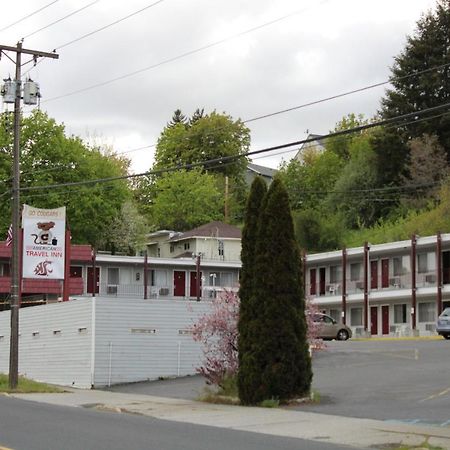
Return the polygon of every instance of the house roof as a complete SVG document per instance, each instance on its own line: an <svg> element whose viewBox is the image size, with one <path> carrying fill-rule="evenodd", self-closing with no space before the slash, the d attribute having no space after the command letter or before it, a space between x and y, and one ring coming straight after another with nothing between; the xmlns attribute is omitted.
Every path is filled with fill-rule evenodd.
<svg viewBox="0 0 450 450"><path fill-rule="evenodd" d="M187 238L200 237L229 238L236 239L241 239L241 230L237 227L218 221L214 221L209 223L193 229L189 231L185 232L180 236L175 236L169 240L172 241L176 241L183 240Z"/></svg>
<svg viewBox="0 0 450 450"><path fill-rule="evenodd" d="M248 163L247 168L249 171L265 177L273 178L277 172L277 170L272 168L267 167L258 165L252 163Z"/></svg>

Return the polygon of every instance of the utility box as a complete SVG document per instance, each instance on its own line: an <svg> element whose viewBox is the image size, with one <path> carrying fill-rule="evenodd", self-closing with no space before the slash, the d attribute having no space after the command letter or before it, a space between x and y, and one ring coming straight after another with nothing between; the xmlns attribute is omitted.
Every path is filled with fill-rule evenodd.
<svg viewBox="0 0 450 450"><path fill-rule="evenodd" d="M39 84L31 80L27 80L24 84L23 93L23 100L25 105L37 105L40 94Z"/></svg>
<svg viewBox="0 0 450 450"><path fill-rule="evenodd" d="M4 104L5 103L13 103L15 102L16 94L16 82L9 79L5 79L3 84L0 89L0 92L3 97Z"/></svg>

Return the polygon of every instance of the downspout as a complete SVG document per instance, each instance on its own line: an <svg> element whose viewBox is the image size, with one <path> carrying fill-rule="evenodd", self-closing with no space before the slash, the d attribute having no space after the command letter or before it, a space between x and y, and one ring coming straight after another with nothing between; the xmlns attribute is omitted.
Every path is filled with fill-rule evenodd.
<svg viewBox="0 0 450 450"><path fill-rule="evenodd" d="M346 248L343 248L342 251L342 310L341 314L342 318L342 321L345 326L346 322L346 310L347 306L346 302L347 292L346 280L347 274L346 276L347 268L347 253Z"/></svg>
<svg viewBox="0 0 450 450"><path fill-rule="evenodd" d="M417 239L414 233L411 238L411 297L411 326L413 331L416 330L416 315L417 317L416 308L416 247Z"/></svg>
<svg viewBox="0 0 450 450"><path fill-rule="evenodd" d="M442 312L442 259L442 239L441 234L442 233L438 232L437 237L436 255L437 261L437 278L436 276L437 282L437 315L440 315Z"/></svg>

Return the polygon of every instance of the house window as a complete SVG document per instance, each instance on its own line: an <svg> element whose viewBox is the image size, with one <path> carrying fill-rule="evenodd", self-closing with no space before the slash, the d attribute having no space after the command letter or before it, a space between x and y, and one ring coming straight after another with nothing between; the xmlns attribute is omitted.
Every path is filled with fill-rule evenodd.
<svg viewBox="0 0 450 450"><path fill-rule="evenodd" d="M407 305L405 304L397 304L395 305L394 306L394 323L402 324L407 323Z"/></svg>
<svg viewBox="0 0 450 450"><path fill-rule="evenodd" d="M418 308L418 316L419 322L434 322L435 320L435 303L433 302L426 302L424 303L419 303Z"/></svg>
<svg viewBox="0 0 450 450"><path fill-rule="evenodd" d="M337 283L341 281L341 270L342 272L341 266L330 266L330 283Z"/></svg>
<svg viewBox="0 0 450 450"><path fill-rule="evenodd" d="M188 242L189 243L184 243L184 250L186 251L190 249L190 243Z"/></svg>
<svg viewBox="0 0 450 450"><path fill-rule="evenodd" d="M351 308L350 313L351 325L354 326L361 326L363 323L363 309L361 308Z"/></svg>
<svg viewBox="0 0 450 450"><path fill-rule="evenodd" d="M224 242L220 240L218 242L218 252L219 256L224 256Z"/></svg>
<svg viewBox="0 0 450 450"><path fill-rule="evenodd" d="M350 266L350 280L352 281L356 281L360 280L361 272L361 263L352 263Z"/></svg>
<svg viewBox="0 0 450 450"><path fill-rule="evenodd" d="M170 253L173 253L175 249L175 248L174 244L171 244L170 247Z"/></svg>
<svg viewBox="0 0 450 450"><path fill-rule="evenodd" d="M161 257L161 250L159 246L157 249L157 257Z"/></svg>

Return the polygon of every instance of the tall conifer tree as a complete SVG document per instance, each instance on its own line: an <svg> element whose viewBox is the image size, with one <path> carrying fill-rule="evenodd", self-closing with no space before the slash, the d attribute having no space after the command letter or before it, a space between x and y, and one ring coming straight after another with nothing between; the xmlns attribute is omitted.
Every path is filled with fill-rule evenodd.
<svg viewBox="0 0 450 450"><path fill-rule="evenodd" d="M246 206L244 221L244 227L242 233L242 245L241 256L242 266L240 276L240 288L239 292L240 302L240 308L238 328L239 332L238 349L239 347L239 364L238 381L239 397L244 404L249 403L248 399L252 397L251 381L254 371L254 362L251 349L255 346L254 341L256 337L253 332L253 325L258 313L258 305L252 303L254 284L254 276L255 250L258 222L264 197L267 191L267 186L261 177L256 177L252 184Z"/></svg>
<svg viewBox="0 0 450 450"><path fill-rule="evenodd" d="M245 403L256 404L265 399L275 398L284 401L309 392L312 378L311 364L306 335L306 326L301 260L295 237L287 192L279 179L275 179L266 195L258 222L255 263L253 271L254 277L254 296L250 303L253 308L258 307L257 322L253 327L257 340L251 350L254 363L253 385L247 390L253 394Z"/></svg>

